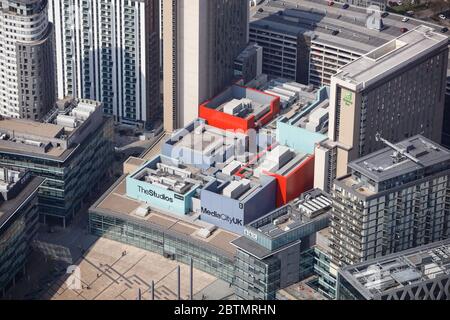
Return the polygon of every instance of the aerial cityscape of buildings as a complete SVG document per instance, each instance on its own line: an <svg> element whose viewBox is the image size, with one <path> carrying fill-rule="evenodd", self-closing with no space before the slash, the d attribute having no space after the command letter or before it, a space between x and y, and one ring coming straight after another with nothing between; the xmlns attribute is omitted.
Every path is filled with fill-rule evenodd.
<svg viewBox="0 0 450 320"><path fill-rule="evenodd" d="M450 10L431 9L432 16L422 16L422 1L348 0L95 0L0 0L0 221L0 299L261 300L450 300Z"/></svg>

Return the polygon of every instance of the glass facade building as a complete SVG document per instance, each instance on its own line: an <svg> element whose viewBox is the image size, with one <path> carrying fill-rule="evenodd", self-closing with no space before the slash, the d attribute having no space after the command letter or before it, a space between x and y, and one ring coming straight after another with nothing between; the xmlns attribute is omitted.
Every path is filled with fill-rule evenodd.
<svg viewBox="0 0 450 320"><path fill-rule="evenodd" d="M274 300L276 292L280 287L280 260L275 257L271 257L264 260L260 260L238 249L236 257L236 274L235 283L237 296L243 299L260 300Z"/></svg>
<svg viewBox="0 0 450 320"><path fill-rule="evenodd" d="M25 265L30 249L31 242L36 234L38 221L37 189L44 179L37 177L25 177L24 187L16 196L11 199L2 199L0 206L0 297L5 296L6 290L12 286L15 282L16 277L25 273Z"/></svg>
<svg viewBox="0 0 450 320"><path fill-rule="evenodd" d="M91 209L89 216L89 229L91 233L97 236L104 237L141 248L187 264L189 264L192 257L194 267L198 269L213 275L229 283L233 283L234 269L234 257L227 252L222 251L218 248L193 238L171 230L162 228L157 225L138 220L133 218L122 215L116 215L112 213L105 214Z"/></svg>
<svg viewBox="0 0 450 320"><path fill-rule="evenodd" d="M299 244L286 250L278 255L274 255L262 260L255 257L241 250L237 250L235 264L235 293L239 298L247 300L275 300L277 291L310 276L314 273L314 253L313 249L308 249L302 252Z"/></svg>
<svg viewBox="0 0 450 320"><path fill-rule="evenodd" d="M44 223L58 223L64 226L71 221L76 212L81 208L83 200L101 179L109 168L113 160L113 122L111 117L103 117L103 123L84 138L82 142L78 144L68 158L64 159L19 151L15 152L0 148L0 166L8 166L15 169L28 169L35 175L45 178L44 183L40 186L38 194L40 210L40 220Z"/></svg>
<svg viewBox="0 0 450 320"><path fill-rule="evenodd" d="M235 280L236 294L239 298L247 300L274 300L278 291L313 275L315 271L315 254L314 247L317 232L327 227L331 202L320 190L311 190L287 205L276 210L245 226L244 235L231 243L237 247L235 266Z"/></svg>
<svg viewBox="0 0 450 320"><path fill-rule="evenodd" d="M324 249L316 245L314 248L314 263L313 261L314 274L317 275L317 291L329 299L335 300L336 296L336 292L337 280L335 275L337 271L333 270L331 262L331 257L329 253Z"/></svg>

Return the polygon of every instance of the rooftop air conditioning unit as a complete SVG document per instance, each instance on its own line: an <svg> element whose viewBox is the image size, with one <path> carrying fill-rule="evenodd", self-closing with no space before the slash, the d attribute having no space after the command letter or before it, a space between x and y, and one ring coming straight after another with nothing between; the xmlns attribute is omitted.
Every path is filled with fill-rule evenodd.
<svg viewBox="0 0 450 320"><path fill-rule="evenodd" d="M150 208L146 206L142 206L138 208L135 213L136 216L144 218L151 212Z"/></svg>
<svg viewBox="0 0 450 320"><path fill-rule="evenodd" d="M211 231L205 228L203 228L199 230L196 233L196 235L204 239L208 238L211 235Z"/></svg>

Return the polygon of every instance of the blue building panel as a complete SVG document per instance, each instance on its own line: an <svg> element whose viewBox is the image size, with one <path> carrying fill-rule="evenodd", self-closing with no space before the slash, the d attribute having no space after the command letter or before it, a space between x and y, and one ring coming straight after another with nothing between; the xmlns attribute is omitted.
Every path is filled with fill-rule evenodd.
<svg viewBox="0 0 450 320"><path fill-rule="evenodd" d="M264 185L255 193L250 197L242 201L225 196L220 193L219 185L216 180L201 190L201 220L215 225L220 228L242 235L244 231L244 226L276 208L276 181L273 177L268 177Z"/></svg>
<svg viewBox="0 0 450 320"><path fill-rule="evenodd" d="M169 164L172 162L175 166L177 162L163 156L158 156L153 159L145 163L142 167L126 178L126 193L128 197L147 203L153 208L180 215L184 215L192 211L192 198L199 187L199 185L194 185L188 192L181 194L173 191L135 178L140 172L146 168L153 168L164 158L165 162Z"/></svg>
<svg viewBox="0 0 450 320"><path fill-rule="evenodd" d="M300 153L310 154L314 154L315 145L327 139L327 136L322 134L309 131L303 128L294 126L288 123L277 121L277 141L281 144L291 148Z"/></svg>
<svg viewBox="0 0 450 320"><path fill-rule="evenodd" d="M277 122L277 140L279 143L294 149L297 152L308 154L314 154L315 144L327 140L327 136L319 133L311 132L298 126L299 121L326 100L329 99L330 91L329 87L321 87L316 94L316 100L312 102L301 110L296 115L289 119L285 118L284 117Z"/></svg>
<svg viewBox="0 0 450 320"><path fill-rule="evenodd" d="M195 189L189 193L184 195L180 195L172 191L164 189L142 181L140 181L127 177L126 183L127 195L131 198L145 202L156 209L160 209L167 212L175 213L179 215L184 215L191 210L192 196L195 191Z"/></svg>

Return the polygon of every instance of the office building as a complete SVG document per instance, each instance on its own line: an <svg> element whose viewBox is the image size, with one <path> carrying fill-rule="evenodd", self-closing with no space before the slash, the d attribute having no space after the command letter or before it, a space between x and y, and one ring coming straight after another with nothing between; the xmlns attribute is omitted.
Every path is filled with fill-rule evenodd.
<svg viewBox="0 0 450 320"><path fill-rule="evenodd" d="M8 167L2 166L0 169L0 298L5 296L6 290L15 284L16 278L25 275L25 266L31 246L31 242L36 234L38 223L38 215L37 192L39 186L44 179L39 177L33 177L30 171L24 170L13 170Z"/></svg>
<svg viewBox="0 0 450 320"><path fill-rule="evenodd" d="M311 46L308 84L311 84L315 86L330 86L331 82L331 77L338 72L339 69L351 62L359 58L362 54L361 45L356 48L347 48L341 44L342 45L336 45L328 43L320 38L316 38L311 41Z"/></svg>
<svg viewBox="0 0 450 320"><path fill-rule="evenodd" d="M265 12L255 14L254 19L256 15L263 15L263 19L250 22L249 35L250 41L256 43L263 48L263 53L262 72L270 76L286 78L303 84L307 84L308 78L308 70L309 40L308 36L291 29L287 30L280 29L274 24L270 25L270 20L278 18Z"/></svg>
<svg viewBox="0 0 450 320"><path fill-rule="evenodd" d="M330 252L330 226L317 232L316 237L315 245L313 246L314 260L313 266L315 278L311 284L314 289L328 299L332 300L336 299L337 275L337 269L332 262L332 258Z"/></svg>
<svg viewBox="0 0 450 320"><path fill-rule="evenodd" d="M215 179L209 183L202 189L200 194L201 216L201 220L214 225L222 229L230 231L236 234L242 234L244 231L244 226L272 210L276 208L277 188L277 183L275 178L268 176L262 176L259 180L241 179Z"/></svg>
<svg viewBox="0 0 450 320"><path fill-rule="evenodd" d="M155 193L146 187L147 193L141 193L141 198L136 198L138 189L129 189L126 176L123 176L89 209L89 229L92 234L105 237L145 249L184 263L189 263L192 256L195 268L202 270L230 283L233 281L234 261L234 248L229 242L238 236L233 233L217 228L210 224L179 213L172 213L165 211L162 207L169 208L171 199L184 203L181 199L174 198L180 194L169 190L166 194L174 194L173 199L164 193ZM140 159L140 165L146 164L144 160Z"/></svg>
<svg viewBox="0 0 450 320"><path fill-rule="evenodd" d="M160 96L160 70L159 7L158 0L112 0L100 1L54 0L49 2L49 17L55 26L58 85L57 90L59 99L70 96L101 101L105 113L114 117L115 121L127 124L143 126L151 126L162 119L162 108Z"/></svg>
<svg viewBox="0 0 450 320"><path fill-rule="evenodd" d="M149 161L144 169L138 170L127 179L128 195L132 198L147 202L151 207L160 212L182 215L196 215L203 221L237 234L242 234L244 226L273 209L290 201L312 187L312 179L314 157L309 154L295 151L287 147L275 145L272 149L254 153L249 151L248 137L242 134L232 135L225 131L205 125L200 125L180 137L178 132L162 146L163 154Z"/></svg>
<svg viewBox="0 0 450 320"><path fill-rule="evenodd" d="M102 178L108 171L113 158L113 133L112 118L103 115L101 104L94 101L87 100L66 99L57 102L57 106L49 112L42 122L14 119L0 119L0 165L9 166L14 170L29 169L33 174L47 178L40 187L38 193L41 221L45 223L57 223L64 226L70 221L82 206L84 198L91 192L95 190L95 186L102 182Z"/></svg>
<svg viewBox="0 0 450 320"><path fill-rule="evenodd" d="M315 86L330 85L332 76L341 68L350 62L371 51L402 35L402 31L398 23L400 19L395 16L389 17L385 24L388 28L378 31L366 28L367 14L363 11L353 8L346 10L341 10L339 5L334 8L330 8L324 3L315 3L299 0L288 0L282 4L275 2L268 2L261 5L251 18L250 29L250 40L257 43L264 49L263 62L263 72L272 77L278 77L282 75L286 78L311 84ZM414 19L402 24L409 29L413 29L421 24ZM295 76L292 70L301 70L303 80ZM438 26L428 23L422 22L426 25L437 30ZM297 42L297 49L287 48L290 42L292 47ZM339 10L339 15L335 14L334 9ZM291 74L283 69L291 70Z"/></svg>
<svg viewBox="0 0 450 320"><path fill-rule="evenodd" d="M0 58L1 62L0 67L0 115L8 117L38 120L48 112L55 102L55 76L53 42L53 25L48 21L46 0L31 0L27 1L17 0L5 0L0 2Z"/></svg>
<svg viewBox="0 0 450 320"><path fill-rule="evenodd" d="M193 258L195 267L230 283L235 283L236 257L236 247L230 243L240 237L245 237L249 226L267 216L283 219L287 217L277 229L281 234L263 231L274 245L264 250L282 261L283 266L289 269L289 277L283 277L282 284L292 284L314 272L314 253L315 232L328 226L330 199L317 190L303 197L302 193L309 191L313 185L314 144L319 135L321 142L325 137L316 130L324 114L321 110L327 108L328 92L326 88L319 90L290 81L279 79L267 83L264 89L272 93L236 85L230 87L213 99L197 108L203 108L210 112L204 119L197 119L156 143L161 149L161 155L152 148L140 158L130 158L124 164L124 175L89 209L89 227L91 233L140 247L179 261L187 263ZM263 297L274 297L278 288L271 286L269 291L248 293ZM236 125L235 131L220 128L228 115L227 122ZM279 103L282 99L286 102L281 112ZM263 271L268 273L264 266L267 261L261 258ZM278 281L270 273L268 282ZM288 250L278 256L277 249ZM308 119L314 124L311 128L306 125ZM264 225L273 223L266 218ZM285 141L276 141L280 135ZM291 244L295 245L294 249L289 249ZM248 123L243 120L254 119ZM286 267L288 262L294 265Z"/></svg>
<svg viewBox="0 0 450 320"><path fill-rule="evenodd" d="M327 227L331 200L317 189L304 194L301 197L275 210L245 226L244 235L231 242L237 249L235 263L236 267L234 284L236 288L236 293L239 298L247 300L274 300L277 291L297 282L313 272L312 268L314 264L312 259L305 263L304 259L311 255L311 249L313 245L316 232Z"/></svg>
<svg viewBox="0 0 450 320"><path fill-rule="evenodd" d="M165 129L170 132L186 125L197 118L199 105L219 93L226 87L232 84L234 76L234 61L246 46L248 41L248 25L249 5L247 1L237 0L163 0L164 14L163 22L164 36L163 42L164 50L164 117Z"/></svg>
<svg viewBox="0 0 450 320"><path fill-rule="evenodd" d="M390 40L394 38L393 34L401 35L400 28L392 26L392 32L381 32L369 29L365 27L366 13L348 11L340 12L339 18L336 14L329 13L326 4L316 3L312 7L309 1L292 0L286 1L284 7L276 2L267 2L251 17L250 28L250 41L254 42L263 48L263 72L272 77L282 77L305 84L311 84L317 87L330 84L331 77L343 66Z"/></svg>
<svg viewBox="0 0 450 320"><path fill-rule="evenodd" d="M368 28L366 23L368 18L367 12L358 8L351 7L346 10L342 10L342 5L327 6L326 2L314 2L303 0L285 0L282 4L275 1L265 2L255 11L250 20L250 40L263 47L263 72L272 77L278 77L282 74L286 78L318 86L331 85L331 77L337 73L340 68L366 54L401 36L403 31L414 29L422 25L429 27L438 32L443 28L435 24L414 19L404 22L401 15L391 15L383 21L384 28L380 30L373 30ZM328 163L324 166L317 166L315 186L328 192L335 177L337 150L337 141L330 140L322 143L319 147L320 154L316 153L316 159ZM442 143L448 146L450 140L448 131L450 112L445 112L444 123L442 127ZM373 4L378 1L352 1L342 0L352 5L363 7ZM447 71L446 99L450 102L450 65L448 62ZM383 12L386 1L380 1L379 5ZM446 110L450 110L447 102ZM439 33L444 37L446 33ZM415 133L422 133L421 129Z"/></svg>
<svg viewBox="0 0 450 320"><path fill-rule="evenodd" d="M419 134L440 143L442 133L448 54L448 38L425 26L420 26L374 50L340 69L338 73L332 77L330 105L329 140L316 148L316 154L323 163L316 163L316 171L322 180L317 180L315 186L328 190L333 179L347 174L347 163L382 148L382 142L376 140L376 132L381 133L383 137L393 142L397 142L409 137Z"/></svg>
<svg viewBox="0 0 450 320"><path fill-rule="evenodd" d="M450 234L449 224L450 178L450 151L422 136L418 135L393 145L382 138L378 138L387 143L387 147L348 164L351 173L335 180L332 192L333 204L330 229L331 251L333 263L340 267L378 258L393 253L448 238Z"/></svg>
<svg viewBox="0 0 450 320"><path fill-rule="evenodd" d="M339 272L337 300L450 300L450 240L446 240L404 251L373 260L342 268Z"/></svg>

